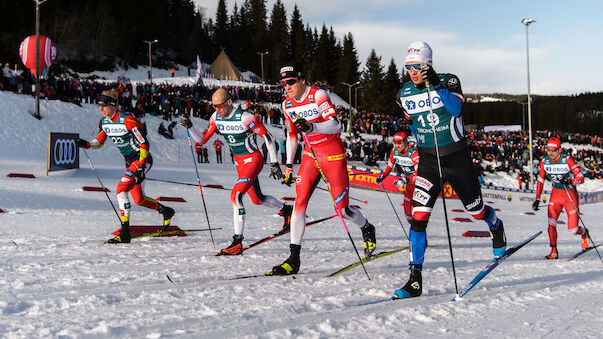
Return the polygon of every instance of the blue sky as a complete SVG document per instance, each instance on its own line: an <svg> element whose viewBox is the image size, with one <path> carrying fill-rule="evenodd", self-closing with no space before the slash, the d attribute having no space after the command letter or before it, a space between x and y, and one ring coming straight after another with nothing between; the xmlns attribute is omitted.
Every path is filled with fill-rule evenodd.
<svg viewBox="0 0 603 339"><path fill-rule="evenodd" d="M531 88L533 94L562 95L603 91L603 24L600 17L603 12L603 1L542 1L538 0L474 1L368 0L283 0L289 17L296 2L305 21L319 29L323 23L332 26L339 39L348 32L353 33L362 68L372 48L381 58L385 68L392 57L401 70L406 49L409 43L416 40L423 40L430 44L433 50L434 67L437 72L453 73L460 77L464 93L491 93L498 92L514 94L527 93L526 48L525 26L520 21L527 16L536 20L529 28ZM210 17L215 18L217 0L194 0L198 6L204 7ZM243 1L226 0L230 9L236 1L239 7ZM270 13L275 0L267 0L267 8Z"/></svg>

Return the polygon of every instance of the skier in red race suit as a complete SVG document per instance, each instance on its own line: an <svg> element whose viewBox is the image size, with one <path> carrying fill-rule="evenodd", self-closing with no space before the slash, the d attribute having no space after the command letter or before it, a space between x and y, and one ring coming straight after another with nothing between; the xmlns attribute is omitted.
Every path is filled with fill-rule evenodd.
<svg viewBox="0 0 603 339"><path fill-rule="evenodd" d="M361 227L364 239L365 255L370 256L376 247L375 230L374 226L369 223L359 210L349 205L349 182L347 172L347 161L343 145L340 136L341 126L338 120L335 109L326 91L306 84L303 71L302 65L294 61L282 67L280 71L281 82L285 89L287 96L283 102L282 107L286 120L288 131L286 146L287 152L287 161L284 184L290 185L294 181L292 166L299 142L298 132L306 133L310 145L305 145L301 162L296 179L296 198L291 219L291 231L290 256L281 264L274 267L271 273L275 275L285 275L298 273L300 266L300 256L301 244L306 224L305 216L308 202L316 186L322 178L309 146L313 148L321 168L329 183L332 195L343 216Z"/></svg>
<svg viewBox="0 0 603 339"><path fill-rule="evenodd" d="M218 255L238 255L243 253L242 243L246 212L242 199L247 192L254 204L279 209L284 218L282 233L288 231L292 207L269 195L264 195L261 190L257 176L262 169L264 162L263 157L257 146L256 136L263 137L268 147L271 160L271 176L275 179L281 179L283 175L276 156L276 149L273 138L262 123L253 115L239 107L235 109L229 94L225 89L219 88L212 94L212 105L215 111L210 118L208 127L201 133L194 127L190 119L186 116L181 116L181 124L189 129L191 136L199 143L204 144L217 132L223 136L234 155L235 163L238 175L238 179L231 192L231 201L233 206L234 228L235 233L231 245L221 251Z"/></svg>
<svg viewBox="0 0 603 339"><path fill-rule="evenodd" d="M121 214L121 229L119 234L107 243L129 243L131 239L129 228L130 202L128 196L128 192L132 195L135 204L158 211L164 219L161 231L166 231L175 212L172 208L165 206L144 194L144 181L146 173L152 168L153 159L149 152L149 143L146 138L144 129L139 121L130 114L117 110L117 93L114 89L102 92L98 100L103 117L99 123L100 133L90 142L79 138L75 141L79 147L87 149L91 147L95 149L102 147L109 136L124 158L127 167L126 172L118 184L116 192Z"/></svg>
<svg viewBox="0 0 603 339"><path fill-rule="evenodd" d="M401 131L396 133L394 136L393 147L390 153L390 157L387 165L383 172L376 180L379 185L381 185L382 181L387 177L395 166L401 168L401 172L405 175L403 178L396 181L395 186L401 188L406 184L404 191L404 210L407 221L410 223L412 219L412 199L415 185L416 173L419 161L419 155L418 150L407 141L407 134Z"/></svg>
<svg viewBox="0 0 603 339"><path fill-rule="evenodd" d="M545 178L548 174L552 183L552 190L548 207L548 228L551 250L550 254L545 257L547 259L558 259L557 242L557 221L562 209L565 208L568 216L568 230L573 234L582 235L581 247L585 249L589 247L588 232L586 228L578 226L578 217L579 209L578 194L576 189L576 185L584 183L584 179L579 166L572 157L562 152L560 139L557 137L551 137L546 145L548 155L541 160L539 167L538 178L536 190L536 199L532 206L535 211L539 210L539 204Z"/></svg>

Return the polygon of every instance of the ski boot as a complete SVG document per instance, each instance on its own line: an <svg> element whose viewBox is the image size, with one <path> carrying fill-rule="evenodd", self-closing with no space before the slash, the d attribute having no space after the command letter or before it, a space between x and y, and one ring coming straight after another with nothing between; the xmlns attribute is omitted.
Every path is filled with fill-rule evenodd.
<svg viewBox="0 0 603 339"><path fill-rule="evenodd" d="M242 235L233 235L233 241L230 246L226 248L221 250L220 255L241 255L243 252L243 247L242 243L243 237Z"/></svg>
<svg viewBox="0 0 603 339"><path fill-rule="evenodd" d="M589 231L584 226L583 228L583 232L581 238L581 246L583 250L584 250L588 249L589 245Z"/></svg>
<svg viewBox="0 0 603 339"><path fill-rule="evenodd" d="M364 251L365 257L371 257L376 248L376 244L375 227L371 224L367 222L367 226L361 227L362 232L364 241L363 246L364 244Z"/></svg>
<svg viewBox="0 0 603 339"><path fill-rule="evenodd" d="M131 236L129 230L129 222L127 221L121 223L121 228L119 234L113 238L109 239L105 243L115 244L122 243L130 243L131 241Z"/></svg>
<svg viewBox="0 0 603 339"><path fill-rule="evenodd" d="M410 271L410 275L409 279L405 285L402 288L395 290L393 298L399 299L417 297L422 294L422 273L421 275L422 265L420 264L417 265L411 264L409 266Z"/></svg>
<svg viewBox="0 0 603 339"><path fill-rule="evenodd" d="M273 267L271 272L270 272L265 275L284 275L297 274L299 270L300 266L300 259L299 255L301 247L301 245L290 244L290 248L291 252L290 256L281 264Z"/></svg>
<svg viewBox="0 0 603 339"><path fill-rule="evenodd" d="M168 230L171 220L172 217L174 216L175 212L172 208L165 206L162 205L158 211L163 217L164 218L162 226L160 232L164 232Z"/></svg>
<svg viewBox="0 0 603 339"><path fill-rule="evenodd" d="M506 248L506 239L503 222L500 219L495 228L490 228L490 232L492 236L493 249L493 253L495 258L499 258L503 256L505 252Z"/></svg>
<svg viewBox="0 0 603 339"><path fill-rule="evenodd" d="M282 227L282 229L278 232L282 234L289 232L290 228L291 216L293 208L291 205L285 204L284 205L280 211L281 217L282 215L284 219Z"/></svg>
<svg viewBox="0 0 603 339"><path fill-rule="evenodd" d="M556 245L551 245L551 251L546 257L545 255L545 259L549 260L553 260L558 259L558 254L557 250Z"/></svg>

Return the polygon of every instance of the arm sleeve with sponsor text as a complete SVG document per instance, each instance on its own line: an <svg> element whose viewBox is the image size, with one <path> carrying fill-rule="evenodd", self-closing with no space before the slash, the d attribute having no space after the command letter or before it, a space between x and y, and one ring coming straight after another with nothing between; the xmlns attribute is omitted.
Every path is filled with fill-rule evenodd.
<svg viewBox="0 0 603 339"><path fill-rule="evenodd" d="M569 156L567 159L567 163L575 177L572 179L572 183L575 185L584 183L584 178L582 174L579 166L573 158L573 157Z"/></svg>
<svg viewBox="0 0 603 339"><path fill-rule="evenodd" d="M320 115L323 118L316 122L312 122L313 127L313 131L310 133L329 134L336 134L341 132L341 126L339 121L337 118L336 111L326 91L320 89L315 92L314 97L316 101Z"/></svg>
<svg viewBox="0 0 603 339"><path fill-rule="evenodd" d="M145 164L148 159L150 148L149 142L148 141L143 134L143 129L141 123L135 118L131 115L126 115L124 122L126 128L134 137L140 145L139 158L139 164Z"/></svg>

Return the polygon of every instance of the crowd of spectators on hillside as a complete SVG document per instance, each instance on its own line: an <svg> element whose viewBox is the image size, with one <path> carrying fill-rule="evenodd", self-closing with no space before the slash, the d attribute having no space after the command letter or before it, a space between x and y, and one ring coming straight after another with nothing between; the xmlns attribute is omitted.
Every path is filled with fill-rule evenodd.
<svg viewBox="0 0 603 339"><path fill-rule="evenodd" d="M521 172L529 162L530 155L529 146L529 137L527 133L523 132L496 131L486 132L481 130L469 130L467 138L473 158L478 166L482 167L486 171L492 172L496 171L517 172L520 177L527 178L529 174L525 175ZM581 146L590 145L590 148L580 147L570 147L565 151L580 163L585 177L593 179L603 179L603 151L601 147L601 138L597 136L591 136L564 132L542 131L536 131L533 135L533 150L532 157L534 161L532 169L537 174L537 167L540 159L546 156L546 146L548 139L552 136L557 135L561 137L562 142Z"/></svg>
<svg viewBox="0 0 603 339"><path fill-rule="evenodd" d="M503 171L518 176L518 186L522 188L528 188L529 176L529 162L530 158L528 136L525 132L494 131L490 132L473 129L467 131L467 141L470 148L472 158L476 167L482 176L489 172ZM584 176L591 179L603 179L603 150L601 146L601 137L563 132L538 131L533 134L533 173L537 175L537 169L540 159L546 156L546 144L549 138L554 135L559 135L563 143L571 144L565 151L579 162ZM387 161L392 144L379 138L361 138L358 133L353 133L352 137L345 140L348 157L351 161L358 161L367 166L378 166L376 161ZM574 145L579 147L570 147ZM583 147L588 145L592 147Z"/></svg>

